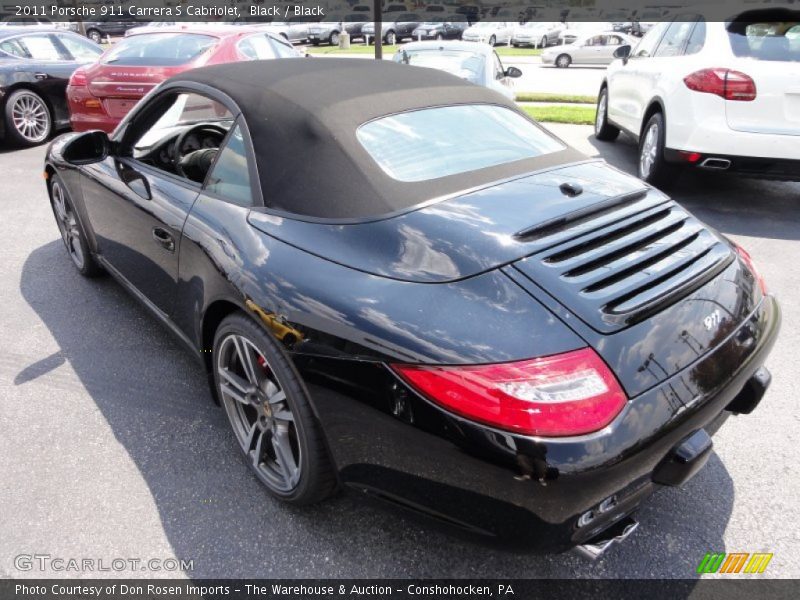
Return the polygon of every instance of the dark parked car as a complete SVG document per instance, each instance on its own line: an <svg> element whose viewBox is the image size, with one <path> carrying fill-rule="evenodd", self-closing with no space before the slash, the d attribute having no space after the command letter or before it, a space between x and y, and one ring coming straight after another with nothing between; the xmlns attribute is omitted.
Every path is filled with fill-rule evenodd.
<svg viewBox="0 0 800 600"><path fill-rule="evenodd" d="M327 43L335 46L339 44L339 37L343 30L346 30L350 37L354 40L363 37L362 28L366 21L363 13L356 12L343 15L334 15L326 16L322 21L310 24L308 32L308 39L314 45L318 45L321 43Z"/></svg>
<svg viewBox="0 0 800 600"><path fill-rule="evenodd" d="M47 30L10 27L0 29L0 115L0 137L4 137L17 145L34 145L45 141L53 131L69 125L69 117L65 92L69 78L80 65L96 60L103 51L100 47L81 36L64 30Z"/></svg>
<svg viewBox="0 0 800 600"><path fill-rule="evenodd" d="M411 36L413 40L431 40L460 39L463 33L469 26L465 16L463 15L449 15L430 18L428 14L424 15L431 20L422 23L413 31Z"/></svg>
<svg viewBox="0 0 800 600"><path fill-rule="evenodd" d="M701 468L712 451L711 436L729 415L751 413L771 382L765 363L779 329L780 309L745 252L656 189L597 160L589 160L536 124L509 99L445 73L382 61L328 59L225 64L183 72L163 84L127 116L110 141L105 132L70 133L52 142L44 165L51 202L71 260L84 276L108 271L184 342L207 370L214 397L224 407L243 456L272 495L303 505L326 498L340 486L361 490L485 538L515 541L542 552L576 547L595 555L637 527L630 515L657 487L681 485Z"/></svg>
<svg viewBox="0 0 800 600"><path fill-rule="evenodd" d="M123 36L130 29L147 24L130 16L124 15L84 23L86 35L95 42L99 43L105 38L112 36Z"/></svg>
<svg viewBox="0 0 800 600"><path fill-rule="evenodd" d="M407 13L393 12L384 14L382 24L382 40L387 44L392 45L402 40L402 39L411 37L413 32L423 20L421 16L415 13ZM362 30L362 34L370 37L370 42L374 42L375 34L375 22L370 22L363 25Z"/></svg>

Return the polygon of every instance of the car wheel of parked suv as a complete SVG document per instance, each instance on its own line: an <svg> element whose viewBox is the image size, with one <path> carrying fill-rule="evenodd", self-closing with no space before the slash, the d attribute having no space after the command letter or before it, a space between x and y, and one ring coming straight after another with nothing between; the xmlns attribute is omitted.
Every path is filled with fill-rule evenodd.
<svg viewBox="0 0 800 600"><path fill-rule="evenodd" d="M548 40L546 36L544 36L541 41L540 44L540 48L546 48L548 45Z"/></svg>
<svg viewBox="0 0 800 600"><path fill-rule="evenodd" d="M605 141L612 141L616 140L620 133L620 129L610 124L607 119L608 107L608 90L604 86L599 93L595 121L595 136L598 140Z"/></svg>
<svg viewBox="0 0 800 600"><path fill-rule="evenodd" d="M656 112L650 118L642 131L639 144L638 176L646 182L656 186L665 186L673 175L673 168L664 161L665 124L663 116L660 112Z"/></svg>
<svg viewBox="0 0 800 600"><path fill-rule="evenodd" d="M340 35L338 31L335 31L331 33L329 41L330 45L334 46L338 46L339 44L340 39Z"/></svg>
<svg viewBox="0 0 800 600"><path fill-rule="evenodd" d="M489 38L489 45L494 47L496 43L496 37L497 36L493 35Z"/></svg>
<svg viewBox="0 0 800 600"><path fill-rule="evenodd" d="M90 30L86 32L87 37L99 45L102 41L102 33L98 30L94 29L90 29Z"/></svg>
<svg viewBox="0 0 800 600"><path fill-rule="evenodd" d="M397 41L397 37L394 31L389 31L386 35L385 40L386 44L391 45L395 45Z"/></svg>
<svg viewBox="0 0 800 600"><path fill-rule="evenodd" d="M556 59L555 63L557 67L562 68L566 68L570 66L571 62L571 57L566 54L560 54Z"/></svg>

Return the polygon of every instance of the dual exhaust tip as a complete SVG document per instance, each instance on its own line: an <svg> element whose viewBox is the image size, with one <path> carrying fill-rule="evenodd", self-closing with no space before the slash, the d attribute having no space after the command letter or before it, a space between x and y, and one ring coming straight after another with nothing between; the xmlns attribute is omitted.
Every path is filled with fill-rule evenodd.
<svg viewBox="0 0 800 600"><path fill-rule="evenodd" d="M627 539L638 527L639 523L630 517L626 517L606 530L599 534L589 542L579 545L574 548L574 552L583 557L592 561L599 559L607 551L613 546L621 543Z"/></svg>

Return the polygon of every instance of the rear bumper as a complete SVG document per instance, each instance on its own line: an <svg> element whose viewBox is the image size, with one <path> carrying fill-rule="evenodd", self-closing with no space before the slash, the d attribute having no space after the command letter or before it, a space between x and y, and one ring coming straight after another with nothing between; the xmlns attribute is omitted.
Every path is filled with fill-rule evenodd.
<svg viewBox="0 0 800 600"><path fill-rule="evenodd" d="M690 164L698 169L730 173L746 177L790 181L800 181L800 159L792 159L734 155L723 153L701 153L701 158L693 163L688 163L678 150L666 148L664 154L666 162Z"/></svg>
<svg viewBox="0 0 800 600"><path fill-rule="evenodd" d="M70 124L73 131L80 132L92 130L101 130L111 134L122 119L111 117L106 111L101 100L89 93L87 88L68 86L66 93L70 116ZM87 101L96 104L91 107L87 107Z"/></svg>
<svg viewBox="0 0 800 600"><path fill-rule="evenodd" d="M786 161L800 161L800 135L793 135L774 133L758 133L731 129L727 121L725 101L712 94L701 94L680 88L671 98L670 105L683 106L685 110L667 110L666 148L695 152L708 156L733 155L734 159L761 160L777 162Z"/></svg>
<svg viewBox="0 0 800 600"><path fill-rule="evenodd" d="M395 394L377 401L373 395L350 394L316 376L326 371L322 363L298 364L307 379L335 461L344 484L477 536L531 552L558 552L592 540L630 515L654 490L663 485L679 485L697 472L711 451L697 440L714 434L734 408L741 413L751 412L763 395L752 392L759 387L753 383L775 341L780 323L780 309L774 298L767 295L747 320L715 349L654 388L629 401L625 409L608 427L591 435L572 438L535 438L499 431L450 415L387 378L388 388ZM362 365L364 382L375 378L375 365ZM341 362L330 367L333 374L342 369Z"/></svg>

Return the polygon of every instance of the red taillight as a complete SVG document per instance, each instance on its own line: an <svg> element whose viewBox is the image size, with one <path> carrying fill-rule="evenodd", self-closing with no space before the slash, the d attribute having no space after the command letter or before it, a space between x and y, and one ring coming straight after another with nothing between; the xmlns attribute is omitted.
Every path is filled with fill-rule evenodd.
<svg viewBox="0 0 800 600"><path fill-rule="evenodd" d="M753 274L763 294L766 295L768 292L765 280L764 279L756 267L752 258L746 250L734 242L732 242L734 248L744 262Z"/></svg>
<svg viewBox="0 0 800 600"><path fill-rule="evenodd" d="M483 423L519 433L544 436L565 436L586 434L601 429L613 420L626 404L626 396L611 371L593 350L587 348L563 354L511 363L467 366L438 366L392 365L393 369L412 387L434 402L460 415Z"/></svg>
<svg viewBox="0 0 800 600"><path fill-rule="evenodd" d="M727 100L736 101L751 101L756 98L757 92L755 83L751 77L744 73L726 68L710 68L694 72L684 78L685 85L691 90L699 92L715 94Z"/></svg>
<svg viewBox="0 0 800 600"><path fill-rule="evenodd" d="M80 69L75 70L70 78L68 85L73 86L87 86L88 80L85 72L82 68L78 68Z"/></svg>

